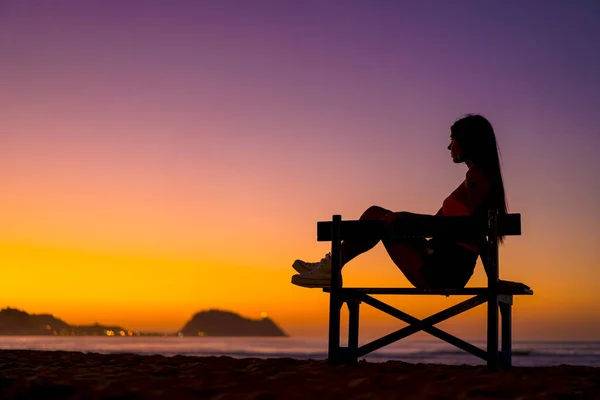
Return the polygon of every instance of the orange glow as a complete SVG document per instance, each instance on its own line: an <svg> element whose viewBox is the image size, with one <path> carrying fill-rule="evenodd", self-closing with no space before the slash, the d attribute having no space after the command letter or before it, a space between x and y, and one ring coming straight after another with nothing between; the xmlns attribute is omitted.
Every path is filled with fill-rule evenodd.
<svg viewBox="0 0 600 400"><path fill-rule="evenodd" d="M598 255L600 148L597 78L598 64L586 45L593 23L561 30L541 19L523 19L531 30L502 35L504 21L475 34L465 34L473 9L450 18L441 7L423 8L424 21L412 19L414 14L375 7L336 19L296 7L288 23L268 15L244 18L243 9L219 10L221 2L199 8L180 21L171 2L160 2L168 12L146 6L140 19L134 6L129 15L90 8L90 24L76 12L49 7L3 7L2 31L10 45L3 46L0 134L0 307L13 307L32 313L50 313L70 323L119 325L135 336L141 331L177 332L196 312L212 308L231 310L249 318L270 317L291 335L323 335L327 332L328 298L321 290L292 286L292 262L297 258L315 262L329 251L328 243L316 243L316 223L337 214L356 220L368 206L379 205L396 211L435 214L446 197L465 179L466 166L453 164L447 149L451 123L464 112L481 112L493 122L502 154L504 178L510 211L522 214L523 236L508 239L500 254L500 277L529 284L536 295L516 297L513 311L515 338L597 339L600 335L600 259ZM408 286L408 282L379 246L345 266L343 279L346 286ZM407 296L390 299L390 303L423 318L461 299ZM485 328L485 305L442 325L465 335L481 335ZM397 328L396 320L366 306L361 309L361 331L368 335ZM479 265L469 286L485 285L484 271ZM535 20L554 29L546 33L529 23ZM315 29L304 29L310 19Z"/></svg>
<svg viewBox="0 0 600 400"><path fill-rule="evenodd" d="M7 266L0 288L5 305L21 308L31 313L50 312L72 324L88 324L99 322L123 326L130 329L175 332L184 325L195 312L208 308L233 310L249 317L268 314L290 334L313 335L326 333L328 311L327 296L318 289L302 289L289 284L291 273L285 266L290 259L276 254L272 259L264 259L250 251L246 263L235 266L214 259L205 261L200 257L187 259L155 255L149 256L13 244L4 242L0 244L0 251ZM596 299L593 283L582 278L568 286L564 285L559 276L540 278L538 270L524 267L539 262L517 254L518 249L507 246L502 253L503 276L531 283L537 293L532 297L518 297L515 302L515 333L524 338L548 333L548 329L560 336L574 335L568 329L560 327L557 322L590 326L589 321L600 318L600 313L585 307ZM387 257L380 246L347 266L344 274L345 286L407 286L407 281ZM426 298L407 296L389 299L390 303L423 318L458 301L439 296ZM365 305L361 312L361 326L366 335L385 332L404 326L384 314ZM442 325L469 335L484 334L484 305ZM485 276L479 265L470 285L484 284ZM310 251L326 250L326 244L315 244ZM223 256L236 259L231 253Z"/></svg>

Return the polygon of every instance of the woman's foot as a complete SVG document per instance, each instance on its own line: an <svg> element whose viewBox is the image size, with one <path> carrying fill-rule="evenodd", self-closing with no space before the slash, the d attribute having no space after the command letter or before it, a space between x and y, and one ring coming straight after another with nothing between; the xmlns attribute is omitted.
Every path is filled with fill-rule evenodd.
<svg viewBox="0 0 600 400"><path fill-rule="evenodd" d="M308 272L294 275L293 274L291 282L298 286L310 288L323 288L330 287L331 279L331 257L329 253L318 263L309 263L317 265Z"/></svg>
<svg viewBox="0 0 600 400"><path fill-rule="evenodd" d="M295 260L292 266L297 272L301 274L305 274L310 272L319 266L324 263L329 263L331 266L331 253L327 253L321 261L317 262L307 262L300 260Z"/></svg>

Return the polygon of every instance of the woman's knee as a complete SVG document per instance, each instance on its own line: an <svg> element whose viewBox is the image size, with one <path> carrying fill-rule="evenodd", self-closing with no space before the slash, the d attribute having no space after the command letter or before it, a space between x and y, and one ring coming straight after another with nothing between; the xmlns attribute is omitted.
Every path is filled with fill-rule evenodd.
<svg viewBox="0 0 600 400"><path fill-rule="evenodd" d="M364 220L377 220L382 218L391 212L391 211L386 209L379 206L372 206L365 210L364 212L359 219Z"/></svg>
<svg viewBox="0 0 600 400"><path fill-rule="evenodd" d="M402 211L400 212L396 212L395 215L395 220L400 220L404 218L409 218L411 214L410 212Z"/></svg>

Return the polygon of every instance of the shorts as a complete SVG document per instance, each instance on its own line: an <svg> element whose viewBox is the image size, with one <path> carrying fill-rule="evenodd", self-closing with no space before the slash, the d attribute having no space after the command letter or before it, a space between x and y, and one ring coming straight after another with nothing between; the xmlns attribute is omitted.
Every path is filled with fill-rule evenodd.
<svg viewBox="0 0 600 400"><path fill-rule="evenodd" d="M424 263L420 270L422 276L425 282L427 288L433 288L438 289L442 288L455 289L463 289L471 277L474 271L477 262L478 254L452 241L444 241L432 239L428 243L429 250L428 254L424 255Z"/></svg>

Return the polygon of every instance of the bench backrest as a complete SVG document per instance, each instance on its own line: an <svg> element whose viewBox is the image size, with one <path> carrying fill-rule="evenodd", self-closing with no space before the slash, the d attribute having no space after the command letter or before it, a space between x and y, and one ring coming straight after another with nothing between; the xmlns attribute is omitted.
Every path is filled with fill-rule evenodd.
<svg viewBox="0 0 600 400"><path fill-rule="evenodd" d="M334 215L331 221L317 222L317 241L332 241L332 255L338 251L343 240L356 236L360 237L370 230L370 234L377 235L381 238L430 237L441 236L458 240L471 239L477 243L478 251L488 278L488 287L493 293L497 292L497 287L499 280L498 236L514 236L521 235L521 214L507 214L499 215L497 210L488 210L488 218L470 216L452 217L419 215L401 220L392 227L379 221L359 220L342 221L341 215ZM333 271L332 286L333 294L340 286L341 261L338 256L333 257Z"/></svg>
<svg viewBox="0 0 600 400"><path fill-rule="evenodd" d="M455 217L433 216L422 216L424 217L405 220L395 226L392 230L385 231L381 228L385 225L379 221L357 220L347 220L341 221L340 230L340 239L343 240L369 232L376 233L383 237L395 238L412 237L428 237L441 236L456 239L476 239L491 235L493 228L490 224L488 219L466 216ZM515 213L511 214L498 215L496 235L501 236L516 236L521 235L521 214ZM317 223L317 241L332 241L332 221L322 221Z"/></svg>

